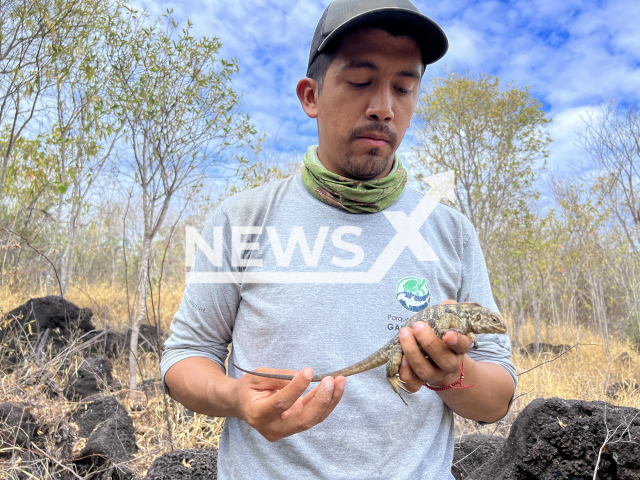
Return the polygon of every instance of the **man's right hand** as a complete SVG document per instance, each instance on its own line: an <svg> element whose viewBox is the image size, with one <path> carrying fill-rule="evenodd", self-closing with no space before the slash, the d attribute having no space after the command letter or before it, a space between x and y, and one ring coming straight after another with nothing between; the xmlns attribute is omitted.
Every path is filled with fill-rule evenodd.
<svg viewBox="0 0 640 480"><path fill-rule="evenodd" d="M313 376L313 369L306 368L297 373L295 371L260 368L258 372L296 375L291 381L244 375L238 379L235 386L239 413L238 417L244 420L270 441L274 442L288 436L307 430L326 419L341 400L346 382L346 378L342 377L324 379L306 395L302 397Z"/></svg>
<svg viewBox="0 0 640 480"><path fill-rule="evenodd" d="M236 380L226 376L224 370L217 363L202 357L190 357L178 362L169 369L165 376L165 381L170 390L170 395L190 410L217 417L235 417L246 421L268 440L273 442L308 429L325 420L342 398L346 381L346 377L326 378L306 395L302 397L313 376L313 370L307 367L297 374L293 380L281 380L245 375ZM266 369L261 367L260 372L294 375L296 371Z"/></svg>

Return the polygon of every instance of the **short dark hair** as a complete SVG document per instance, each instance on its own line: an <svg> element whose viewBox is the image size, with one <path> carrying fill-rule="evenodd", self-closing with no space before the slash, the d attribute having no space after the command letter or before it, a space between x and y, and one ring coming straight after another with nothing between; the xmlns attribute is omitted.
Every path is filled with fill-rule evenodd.
<svg viewBox="0 0 640 480"><path fill-rule="evenodd" d="M325 77L329 67L340 51L347 35L354 32L354 28L342 34L323 49L317 56L307 71L307 76L317 82L318 86L318 96L321 92ZM375 28L383 30L395 37L407 35L413 37L412 33L407 32L404 24L397 22L371 22L355 28L359 29L370 28ZM427 66L423 64L422 76L424 74Z"/></svg>
<svg viewBox="0 0 640 480"><path fill-rule="evenodd" d="M316 81L318 85L318 95L321 93L325 76L329 67L337 55L339 48L329 53L325 51L321 52L312 63L308 70L308 77Z"/></svg>

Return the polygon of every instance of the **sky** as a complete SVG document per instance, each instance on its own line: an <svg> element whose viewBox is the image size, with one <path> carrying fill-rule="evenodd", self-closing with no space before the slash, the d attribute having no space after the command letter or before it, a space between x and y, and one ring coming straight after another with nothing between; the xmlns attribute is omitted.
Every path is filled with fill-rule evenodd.
<svg viewBox="0 0 640 480"><path fill-rule="evenodd" d="M532 95L543 103L545 114L554 120L547 126L552 139L547 166L550 172L567 172L587 163L586 153L576 145L576 132L584 127L584 119L610 102L636 102L640 100L640 0L479 0L412 0L421 12L437 22L448 36L450 47L447 56L426 70L425 82L434 77L442 77L449 70L476 75L487 73L521 87L530 86ZM223 41L222 56L238 58L241 72L235 77L234 88L243 93L242 111L249 114L258 129L278 138L277 148L284 152L304 153L309 145L317 143L316 123L304 114L295 93L296 83L305 76L311 39L316 25L329 0L179 0L161 1L135 0L133 4L155 16L165 13L168 7L173 8L175 18L181 22L192 19L195 35L218 36ZM400 149L404 158L411 155L411 135L409 131Z"/></svg>

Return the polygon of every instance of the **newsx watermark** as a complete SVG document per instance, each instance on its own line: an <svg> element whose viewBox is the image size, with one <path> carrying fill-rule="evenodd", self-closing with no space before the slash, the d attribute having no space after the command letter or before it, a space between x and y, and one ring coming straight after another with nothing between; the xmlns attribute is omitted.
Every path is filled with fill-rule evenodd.
<svg viewBox="0 0 640 480"><path fill-rule="evenodd" d="M311 246L302 227L293 227L285 245L275 226L231 226L231 267L240 267L242 271L218 271L212 272L190 271L195 262L196 249L200 250L214 267L223 267L224 233L222 225L213 227L213 241L211 246L191 225L186 228L185 268L188 283L278 283L282 284L305 283L379 283L405 249L409 248L418 261L439 261L438 257L421 234L420 229L442 198L454 199L454 171L449 171L428 177L424 180L430 187L425 196L408 216L405 212L386 209L381 211L395 230L395 234L368 271L350 272L276 271L250 270L251 267L262 267L262 259L248 258L247 253L261 248L259 243L246 241L246 236L267 234L277 265L281 267L288 267L296 249L300 250L306 266L317 266L323 248L329 236L329 227L321 227ZM359 236L362 230L354 226L340 226L331 233L330 240L335 247L351 254L351 258L332 257L331 263L337 267L354 268L361 264L364 259L364 250L357 244L348 242L342 237L348 234Z"/></svg>

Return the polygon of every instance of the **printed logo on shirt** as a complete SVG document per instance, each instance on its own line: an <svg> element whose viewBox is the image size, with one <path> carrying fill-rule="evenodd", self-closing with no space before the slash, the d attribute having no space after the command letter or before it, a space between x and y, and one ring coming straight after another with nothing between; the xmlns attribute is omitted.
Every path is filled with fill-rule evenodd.
<svg viewBox="0 0 640 480"><path fill-rule="evenodd" d="M243 284L262 283L295 284L379 284L407 248L419 262L436 262L440 260L421 232L422 228L443 197L453 199L455 180L454 172L450 171L431 176L424 180L430 188L411 213L386 209L381 212L396 231L388 243L366 271L362 270L361 266L365 260L365 249L352 238L362 235L362 227L343 225L330 232L330 227L319 225L316 233L306 232L302 226L293 226L286 242L285 232L278 232L275 226L227 225L212 225L211 235L207 241L191 226L186 226L185 264L188 283L210 284L221 283ZM425 279L416 279L416 290L410 286L397 292L398 300L409 311L417 312L429 305L430 298ZM332 257L328 262L340 270L329 272L321 262L323 248L329 241L336 249L346 252ZM192 271L191 267L195 265L196 251L205 256L212 268L208 271ZM267 252L276 261L278 269L268 270L263 268ZM295 254L298 262L304 259L304 268L296 270L290 268ZM315 234L315 242L310 241L309 234Z"/></svg>
<svg viewBox="0 0 640 480"><path fill-rule="evenodd" d="M387 316L388 325L387 323L387 330L394 331L398 332L404 325L413 315L405 316L400 316L389 314Z"/></svg>
<svg viewBox="0 0 640 480"><path fill-rule="evenodd" d="M195 309L201 312L202 313L206 313L206 309L203 307L197 304L189 299L186 299L187 303Z"/></svg>
<svg viewBox="0 0 640 480"><path fill-rule="evenodd" d="M399 281L396 287L396 298L404 308L412 312L419 312L430 305L431 296L426 279L411 276L403 278Z"/></svg>

